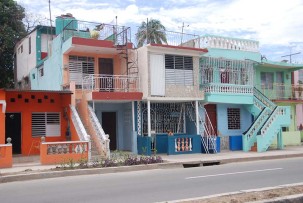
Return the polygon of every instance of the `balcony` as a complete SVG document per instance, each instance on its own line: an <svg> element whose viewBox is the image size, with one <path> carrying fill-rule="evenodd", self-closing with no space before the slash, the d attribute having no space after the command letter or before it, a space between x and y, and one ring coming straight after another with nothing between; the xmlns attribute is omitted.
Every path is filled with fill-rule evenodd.
<svg viewBox="0 0 303 203"><path fill-rule="evenodd" d="M82 81L82 91L85 91L91 94L91 100L126 100L130 101L137 100L142 100L143 95L140 91L140 82L138 76L116 75L93 74L85 76Z"/></svg>
<svg viewBox="0 0 303 203"><path fill-rule="evenodd" d="M90 75L84 76L83 80L83 84L82 86L83 90L95 91L110 92L138 92L139 90L139 77L137 76L117 75L94 74Z"/></svg>
<svg viewBox="0 0 303 203"><path fill-rule="evenodd" d="M271 100L291 100L294 102L303 102L303 86L302 84L298 85L286 84L277 83L273 83L273 84L264 85L258 84L254 86L258 89Z"/></svg>

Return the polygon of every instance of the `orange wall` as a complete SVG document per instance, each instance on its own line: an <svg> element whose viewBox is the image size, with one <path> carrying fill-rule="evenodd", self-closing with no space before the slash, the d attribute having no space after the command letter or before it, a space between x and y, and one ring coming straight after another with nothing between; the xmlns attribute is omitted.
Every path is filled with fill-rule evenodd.
<svg viewBox="0 0 303 203"><path fill-rule="evenodd" d="M5 138L5 112L2 112L2 104L0 104L0 144L4 144L6 143ZM2 89L0 89L0 100L5 100L5 91Z"/></svg>
<svg viewBox="0 0 303 203"><path fill-rule="evenodd" d="M69 110L69 105L71 101L71 94L64 94L49 92L28 92L6 91L6 99L7 105L6 112L11 113L21 113L21 149L23 155L28 155L30 150L30 154L39 154L39 147L40 137L32 138L31 123L31 116L32 112L61 112L61 135L58 137L46 137L46 142L59 141L66 141L65 134L67 126L67 122L64 118L64 108L67 108L67 115L70 115ZM11 99L15 99L15 102L12 102ZM40 98L41 103L37 102ZM27 104L25 100L28 100ZM34 144L34 146L31 145Z"/></svg>
<svg viewBox="0 0 303 203"><path fill-rule="evenodd" d="M78 162L81 160L87 160L88 158L88 149L86 152L80 153L61 154L47 154L47 143L42 143L40 146L40 163L43 164L61 164L59 163L69 162L72 158L74 162ZM87 144L87 149L88 147L88 142Z"/></svg>
<svg viewBox="0 0 303 203"><path fill-rule="evenodd" d="M12 145L8 145L4 146L0 146L0 168L8 168L12 167Z"/></svg>

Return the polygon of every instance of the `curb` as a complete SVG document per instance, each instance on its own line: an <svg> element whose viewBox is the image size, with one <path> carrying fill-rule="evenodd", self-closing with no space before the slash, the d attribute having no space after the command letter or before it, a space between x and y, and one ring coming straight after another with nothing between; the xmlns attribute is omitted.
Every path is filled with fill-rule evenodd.
<svg viewBox="0 0 303 203"><path fill-rule="evenodd" d="M110 167L106 168L94 168L82 169L66 170L58 171L50 169L50 171L47 171L27 173L22 172L21 174L5 174L1 176L1 173L0 176L0 183L4 183L18 181L35 180L39 179L54 178L71 176L86 175L105 174L110 173L125 172L134 171L151 170L156 169L179 168L183 168L183 165L179 163L160 163L158 164L139 165L131 166Z"/></svg>
<svg viewBox="0 0 303 203"><path fill-rule="evenodd" d="M85 169L63 170L59 171L52 169L45 171L20 172L12 173L8 173L0 174L0 183L4 183L18 181L33 180L51 178L65 177L69 176L88 175L102 174L123 172L136 171L148 170L159 169L186 168L185 165L194 165L199 166L217 164L224 164L238 162L242 162L262 160L277 159L290 158L303 157L303 153L298 154L276 155L263 156L261 157L252 157L234 158L200 161L192 161L172 162L144 165L126 166L103 168L91 168Z"/></svg>

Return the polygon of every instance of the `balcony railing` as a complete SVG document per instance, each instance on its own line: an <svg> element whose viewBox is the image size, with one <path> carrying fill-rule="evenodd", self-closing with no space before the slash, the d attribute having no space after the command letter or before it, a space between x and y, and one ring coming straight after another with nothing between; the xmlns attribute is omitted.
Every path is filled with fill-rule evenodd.
<svg viewBox="0 0 303 203"><path fill-rule="evenodd" d="M64 27L63 32L63 37L64 41L71 37L92 38L100 40L108 40L112 41L117 45L124 45L127 43L131 42L130 38L131 38L130 28L128 27L113 25L101 23L89 22L83 21L73 20L70 22Z"/></svg>
<svg viewBox="0 0 303 203"><path fill-rule="evenodd" d="M163 34L166 37L167 43L163 41L162 42L163 45L176 46L182 47L199 48L204 48L199 45L199 40L196 40L200 37L198 35L182 33L178 32L168 31L164 31ZM157 44L152 39L148 39L149 43L153 44ZM136 41L136 44L138 44L138 41Z"/></svg>
<svg viewBox="0 0 303 203"><path fill-rule="evenodd" d="M83 90L97 91L112 92L138 92L140 88L140 84L139 77L137 76L117 75L93 74L84 77L82 86Z"/></svg>
<svg viewBox="0 0 303 203"><path fill-rule="evenodd" d="M294 85L288 84L272 83L274 84L262 85L258 84L254 86L270 99L273 100L303 100L303 85Z"/></svg>
<svg viewBox="0 0 303 203"><path fill-rule="evenodd" d="M216 83L218 84L206 84L202 85L202 89L206 92L204 93L226 93L231 94L229 93L236 94L253 94L253 86L245 85L239 85L220 83Z"/></svg>

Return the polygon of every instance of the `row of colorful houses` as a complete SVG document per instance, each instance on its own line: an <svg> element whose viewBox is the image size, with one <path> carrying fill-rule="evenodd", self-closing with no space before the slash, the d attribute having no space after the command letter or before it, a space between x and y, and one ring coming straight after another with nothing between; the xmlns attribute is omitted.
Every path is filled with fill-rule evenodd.
<svg viewBox="0 0 303 203"><path fill-rule="evenodd" d="M69 14L57 17L55 28L44 26L38 26L26 37L18 43L15 49L15 90L2 90L2 114L0 138L0 144L5 144L5 137L12 137L13 153L25 155L39 153L31 148L33 141L44 135L48 141L65 142L71 140L92 140L92 147L107 157L111 150L131 151L138 154L155 152L171 154L192 153L216 153L222 149L266 152L271 146L281 149L286 145L294 145L302 143L298 127L302 121L302 94L303 86L297 83L296 73L303 65L269 61L260 54L258 41L211 35L198 36L172 32L165 32L168 39L168 44L147 44L137 49L132 42L129 27L79 21ZM11 128L18 130L9 118L13 115L20 123L18 133L11 132ZM42 118L46 119L45 124L36 122ZM168 130L173 132L174 136L167 137Z"/></svg>

